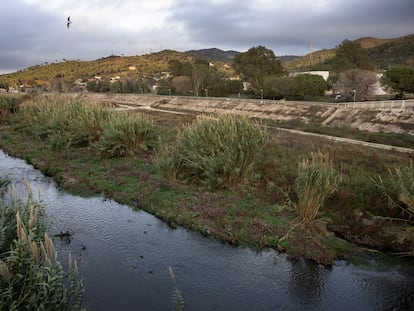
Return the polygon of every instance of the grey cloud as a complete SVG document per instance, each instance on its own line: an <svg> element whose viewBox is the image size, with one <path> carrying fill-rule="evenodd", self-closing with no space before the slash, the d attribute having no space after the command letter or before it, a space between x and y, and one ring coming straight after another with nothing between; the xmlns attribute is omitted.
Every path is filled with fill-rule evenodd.
<svg viewBox="0 0 414 311"><path fill-rule="evenodd" d="M316 48L326 48L333 47L346 38L353 39L365 36L392 37L413 33L414 28L414 20L411 15L414 10L414 2L410 0L387 1L383 0L367 0L333 1L331 7L325 8L314 8L295 6L288 6L276 9L263 7L259 10L254 8L246 2L240 4L236 1L227 1L225 5L212 5L207 2L199 2L184 0L178 2L176 13L170 17L180 20L193 39L201 44L215 46L220 45L224 48L234 46L248 48L255 45L267 45L276 51L281 48L294 50L301 47L303 53L312 42Z"/></svg>
<svg viewBox="0 0 414 311"><path fill-rule="evenodd" d="M185 50L214 47L244 51L253 46L262 45L272 49L277 55L292 54L304 54L310 51L311 46L315 49L330 48L339 44L345 39L355 39L365 36L373 36L383 38L396 37L414 33L414 19L411 15L414 10L414 0L347 0L330 0L328 7L319 6L316 0L311 7L302 5L300 0L292 0L282 7L274 5L277 1L268 7L263 4L260 8L255 1L243 1L237 0L219 1L177 0L168 6L169 14L163 29L159 29L157 20L146 28L129 31L117 29L116 24L106 26L105 20L95 23L92 18L72 16L73 21L70 30L66 29L65 21L66 17L59 9L48 13L37 8L16 0L3 0L0 12L0 71L22 69L28 66L64 59L78 59L89 60L106 56L111 53L130 55L141 54L156 50L167 49ZM116 10L130 4L122 0L93 0L79 3L80 7L88 10L92 2L93 7L104 7L114 11L114 19ZM139 16L140 12L130 12Z"/></svg>
<svg viewBox="0 0 414 311"><path fill-rule="evenodd" d="M48 48L42 48L42 43L49 44L47 39L50 32L56 27L59 22L57 17L37 10L35 8L17 3L13 1L5 1L7 2L0 11L0 40L1 44L0 53L0 69L11 69L22 68L38 63L35 61L39 58L39 54Z"/></svg>

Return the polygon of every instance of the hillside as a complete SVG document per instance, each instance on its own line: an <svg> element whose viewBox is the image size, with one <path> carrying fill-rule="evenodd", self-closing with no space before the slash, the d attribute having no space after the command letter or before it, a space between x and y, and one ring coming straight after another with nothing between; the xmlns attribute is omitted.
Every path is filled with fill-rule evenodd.
<svg viewBox="0 0 414 311"><path fill-rule="evenodd" d="M353 41L360 44L362 48L367 49L368 55L370 59L374 64L377 69L385 69L392 66L410 65L410 66L414 65L414 35L410 35L391 39L383 39L368 37L360 38ZM329 60L335 56L336 46L335 48L329 49L319 50L288 62L284 64L287 70L291 72L301 70L329 70Z"/></svg>
<svg viewBox="0 0 414 311"><path fill-rule="evenodd" d="M414 66L414 34L411 35L386 41L384 43L368 49L368 54L371 60L380 68L386 68L390 66L401 65L407 65Z"/></svg>
<svg viewBox="0 0 414 311"><path fill-rule="evenodd" d="M92 61L70 60L63 59L62 62L39 64L11 74L0 75L0 81L9 85L22 84L31 84L35 83L41 85L43 81L50 81L56 79L63 78L68 81L73 81L77 79L82 79L86 80L95 76L100 76L108 78L114 76L118 76L122 77L131 75L137 78L152 77L159 77L163 71L168 71L168 63L170 60L191 61L192 57L190 55L170 50L165 50L160 52L148 54L140 56L117 56L113 55Z"/></svg>
<svg viewBox="0 0 414 311"><path fill-rule="evenodd" d="M96 76L100 76L104 78L109 78L118 76L123 77L130 76L138 79L147 77L158 78L162 76L162 73L168 71L168 62L172 60L177 60L183 62L191 62L198 58L208 59L212 55L204 52L205 57L200 57L204 53L181 52L170 50L164 50L159 52L137 56L122 56L112 55L92 61L72 60L63 59L62 61L54 63L46 63L29 67L23 70L8 74L0 75L0 83L7 84L11 86L15 86L23 84L43 86L46 82L61 79L72 82L78 79L82 79L85 81ZM228 65L229 60L225 62L220 60L223 56L215 60L210 60L218 70L222 71L227 76L235 74ZM222 52L225 54L220 54L220 50L211 48L210 51L215 50L219 54L230 58L231 53L238 53L232 51Z"/></svg>
<svg viewBox="0 0 414 311"><path fill-rule="evenodd" d="M0 84L6 84L15 87L22 84L43 86L49 81L63 80L72 82L78 79L87 80L97 75L106 78L131 76L138 79L147 77L160 78L163 72L168 71L168 62L172 60L187 61L193 61L198 58L204 59L214 64L216 68L228 77L235 75L230 65L238 51L224 51L216 48L193 50L185 52L179 52L171 50L165 50L155 53L138 56L119 56L113 55L92 61L72 60L63 59L61 62L39 64L14 73L0 75ZM398 38L390 39L381 39L370 37L366 37L354 40L368 51L369 58L375 65L377 69L384 69L391 66L404 65L414 66L414 34ZM294 56L279 56L278 58L288 72L307 70L330 70L330 60L335 56L336 48L315 51L302 57Z"/></svg>
<svg viewBox="0 0 414 311"><path fill-rule="evenodd" d="M291 72L303 70L330 70L325 63L330 60L334 55L335 57L336 48L331 49L325 49L313 52L306 55L302 57L298 57L290 61L284 62L284 66L288 72Z"/></svg>

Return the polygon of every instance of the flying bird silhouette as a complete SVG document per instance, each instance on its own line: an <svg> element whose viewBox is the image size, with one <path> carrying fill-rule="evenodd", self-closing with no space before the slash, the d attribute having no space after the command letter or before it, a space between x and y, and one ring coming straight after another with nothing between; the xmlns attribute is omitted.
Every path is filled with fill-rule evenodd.
<svg viewBox="0 0 414 311"><path fill-rule="evenodd" d="M69 28L69 27L72 22L71 20L70 22L70 15L67 19L67 28Z"/></svg>

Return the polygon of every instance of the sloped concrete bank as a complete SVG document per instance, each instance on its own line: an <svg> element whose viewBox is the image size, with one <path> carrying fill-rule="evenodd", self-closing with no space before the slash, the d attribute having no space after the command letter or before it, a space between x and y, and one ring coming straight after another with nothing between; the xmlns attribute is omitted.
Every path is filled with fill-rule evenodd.
<svg viewBox="0 0 414 311"><path fill-rule="evenodd" d="M327 127L347 127L371 132L400 133L414 135L414 100L381 102L371 102L344 104L333 104L309 102L265 100L233 98L189 97L124 94L102 94L84 93L80 96L94 100L128 105L140 108L179 111L191 111L203 113L230 113L277 121L296 121L307 122L316 121Z"/></svg>

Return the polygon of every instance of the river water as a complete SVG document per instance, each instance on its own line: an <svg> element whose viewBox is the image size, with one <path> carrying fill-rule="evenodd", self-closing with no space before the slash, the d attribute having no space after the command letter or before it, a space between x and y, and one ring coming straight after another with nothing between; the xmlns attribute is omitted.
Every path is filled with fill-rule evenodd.
<svg viewBox="0 0 414 311"><path fill-rule="evenodd" d="M129 207L101 197L85 198L69 194L59 189L55 182L21 160L8 156L0 150L0 176L11 179L22 198L26 198L23 181L25 177L31 186L35 198L39 197L44 204L51 235L67 230L74 234L70 243L56 239L55 244L60 259L64 263L69 253L79 261L80 273L85 286L84 305L88 310L104 311L109 310L175 310L175 305L172 301L173 284L168 271L170 265L174 270L178 287L183 294L186 310L407 310L414 307L414 261L398 261L385 271L355 267L343 261L336 261L331 269L305 260L291 261L283 254L268 249L258 253L248 248L230 246L181 228L171 229L163 222L143 211L134 211Z"/></svg>

